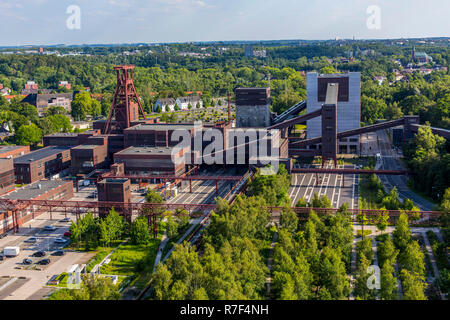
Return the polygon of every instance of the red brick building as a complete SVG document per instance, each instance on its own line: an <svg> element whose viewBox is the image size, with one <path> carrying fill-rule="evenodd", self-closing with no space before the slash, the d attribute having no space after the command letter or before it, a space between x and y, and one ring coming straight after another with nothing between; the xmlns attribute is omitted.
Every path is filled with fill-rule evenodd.
<svg viewBox="0 0 450 320"><path fill-rule="evenodd" d="M13 159L11 158L2 158L4 159L0 159L0 195L2 195L13 190L14 190L15 183L14 174L14 168Z"/></svg>
<svg viewBox="0 0 450 320"><path fill-rule="evenodd" d="M30 146L22 146L11 145L7 146L0 146L0 158L16 158L24 155L30 153Z"/></svg>
<svg viewBox="0 0 450 320"><path fill-rule="evenodd" d="M71 147L53 146L43 148L14 159L14 167L16 183L21 184L25 183L26 184L32 183L42 179L51 177L70 167L71 160L70 155L70 151Z"/></svg>
<svg viewBox="0 0 450 320"><path fill-rule="evenodd" d="M0 199L19 200L60 200L62 201L71 199L73 196L73 181L49 180L42 180L3 195ZM23 210L18 210L17 215L19 227L24 223L36 218L38 216L44 212L37 210L33 210L31 206ZM13 213L11 212L0 211L0 235L13 229Z"/></svg>

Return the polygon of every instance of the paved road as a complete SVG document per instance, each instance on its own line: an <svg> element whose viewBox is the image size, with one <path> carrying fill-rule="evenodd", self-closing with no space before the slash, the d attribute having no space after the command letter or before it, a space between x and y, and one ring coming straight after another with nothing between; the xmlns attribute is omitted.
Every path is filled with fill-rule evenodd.
<svg viewBox="0 0 450 320"><path fill-rule="evenodd" d="M292 174L292 178L291 187L289 191L289 195L292 201L292 205L295 205L299 199L304 198L307 202L311 201L315 192L320 196L327 195L331 202L334 208L339 208L344 203L348 203L350 208L358 208L357 194L355 189L353 186L355 182L355 175L347 175L327 174L321 174L317 175L319 182L316 186L316 174L311 173L309 174ZM332 168L333 164L330 162L326 164L326 168ZM352 166L348 166L338 165L338 168L352 168ZM312 165L307 165L307 167L312 167ZM344 187L342 184L344 178Z"/></svg>
<svg viewBox="0 0 450 320"><path fill-rule="evenodd" d="M407 186L407 176L388 175L383 176L379 176L385 188L389 191L395 186L399 193L399 197L403 200L407 198L411 199L421 210L428 211L433 210L434 204L421 197L410 190ZM377 135L379 139L379 151L381 155L382 161L381 169L392 170L406 170L405 166L401 159L399 154L393 150L387 134L385 130L380 130L373 134L372 135L372 140L375 140Z"/></svg>
<svg viewBox="0 0 450 320"><path fill-rule="evenodd" d="M182 186L176 197L172 198L167 201L168 203L177 204L185 203L190 204L207 204L214 203L214 197L223 197L227 194L230 189L230 186L236 182L219 181L218 188L218 192L216 195L216 182L212 180L207 181L194 180L192 183L192 193L190 193L190 189L188 181L182 183ZM231 175L230 172L235 170L228 170L220 169L215 172L203 172L199 174L209 176L218 175Z"/></svg>

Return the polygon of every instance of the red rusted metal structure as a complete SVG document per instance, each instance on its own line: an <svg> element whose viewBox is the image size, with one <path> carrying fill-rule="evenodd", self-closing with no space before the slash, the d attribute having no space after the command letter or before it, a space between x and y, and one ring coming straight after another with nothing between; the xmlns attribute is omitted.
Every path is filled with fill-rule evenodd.
<svg viewBox="0 0 450 320"><path fill-rule="evenodd" d="M131 122L139 120L139 115L140 113L145 120L145 114L138 95L135 88L133 80L133 73L134 65L124 65L113 67L117 75L117 85L111 107L107 122L104 129L104 134L119 133L119 134L123 133L123 130L131 126Z"/></svg>
<svg viewBox="0 0 450 320"><path fill-rule="evenodd" d="M133 216L146 216L155 237L157 236L157 217L163 215L166 210L177 212L176 209L185 209L192 217L197 213L206 213L216 208L216 204L182 204L166 203L162 204L150 203L127 203L119 202L77 201L41 200L16 200L0 199L0 210L12 213L13 223L13 230L16 232L22 224L22 220L25 216L32 215L37 215L47 211L52 219L52 214L61 213L67 215L75 215L77 219L82 215L90 212L95 216L99 216L99 212L114 208L123 213L127 220L131 220ZM439 224L439 218L441 213L436 211L410 211L388 210L380 210L348 209L353 221L358 222L357 215L365 214L371 222L380 212L387 212L393 221L403 212L415 218L424 220L429 224ZM335 214L339 209L333 208L313 208L293 207L292 210L297 213L300 219L307 219L311 210L313 210L319 215ZM280 213L284 207L267 207L274 220L278 218Z"/></svg>
<svg viewBox="0 0 450 320"><path fill-rule="evenodd" d="M330 174L366 174L389 175L403 175L410 174L410 172L403 170L385 170L363 169L355 169L345 168L341 169L335 168L294 168L290 171L293 173L307 173Z"/></svg>

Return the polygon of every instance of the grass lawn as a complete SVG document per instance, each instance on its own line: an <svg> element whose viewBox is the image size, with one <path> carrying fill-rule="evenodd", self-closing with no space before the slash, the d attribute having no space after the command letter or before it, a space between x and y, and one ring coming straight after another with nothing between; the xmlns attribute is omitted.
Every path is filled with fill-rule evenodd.
<svg viewBox="0 0 450 320"><path fill-rule="evenodd" d="M156 253L157 247L159 244L159 240L154 240L148 245L141 245L125 244L119 247L110 257L111 261L106 265L101 266L101 274L118 275L132 275L135 271L135 266L137 262L141 260L153 251ZM149 262L154 260L154 254L153 259L149 259Z"/></svg>

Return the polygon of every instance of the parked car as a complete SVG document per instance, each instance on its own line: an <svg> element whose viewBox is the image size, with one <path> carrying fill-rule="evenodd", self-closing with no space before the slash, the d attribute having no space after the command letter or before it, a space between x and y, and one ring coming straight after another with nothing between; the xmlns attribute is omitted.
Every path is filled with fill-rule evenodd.
<svg viewBox="0 0 450 320"><path fill-rule="evenodd" d="M61 250L56 250L58 251L55 251L51 254L54 256L61 256L65 255L65 251Z"/></svg>
<svg viewBox="0 0 450 320"><path fill-rule="evenodd" d="M61 243L59 244L63 243L66 243L67 240L60 237L55 239L55 243Z"/></svg>
<svg viewBox="0 0 450 320"><path fill-rule="evenodd" d="M45 231L54 231L57 229L55 227L48 225L43 228Z"/></svg>
<svg viewBox="0 0 450 320"><path fill-rule="evenodd" d="M46 255L46 252L44 251L38 251L34 253L33 256L36 257L42 257Z"/></svg>
<svg viewBox="0 0 450 320"><path fill-rule="evenodd" d="M20 252L20 248L18 247L5 247L3 250L3 255L7 257L16 257Z"/></svg>
<svg viewBox="0 0 450 320"><path fill-rule="evenodd" d="M27 259L27 258L23 260L23 264L26 265L30 265L34 262L30 259Z"/></svg>
<svg viewBox="0 0 450 320"><path fill-rule="evenodd" d="M72 235L73 234L69 231L66 231L64 234L65 237L71 237Z"/></svg>
<svg viewBox="0 0 450 320"><path fill-rule="evenodd" d="M64 218L59 221L59 222L66 223L71 221L72 220L68 217L66 218Z"/></svg>
<svg viewBox="0 0 450 320"><path fill-rule="evenodd" d="M38 239L37 237L31 237L26 240L23 242L30 243L36 243Z"/></svg>
<svg viewBox="0 0 450 320"><path fill-rule="evenodd" d="M37 264L42 265L46 265L50 264L50 259L42 259L44 260L39 260L41 261L37 262Z"/></svg>

